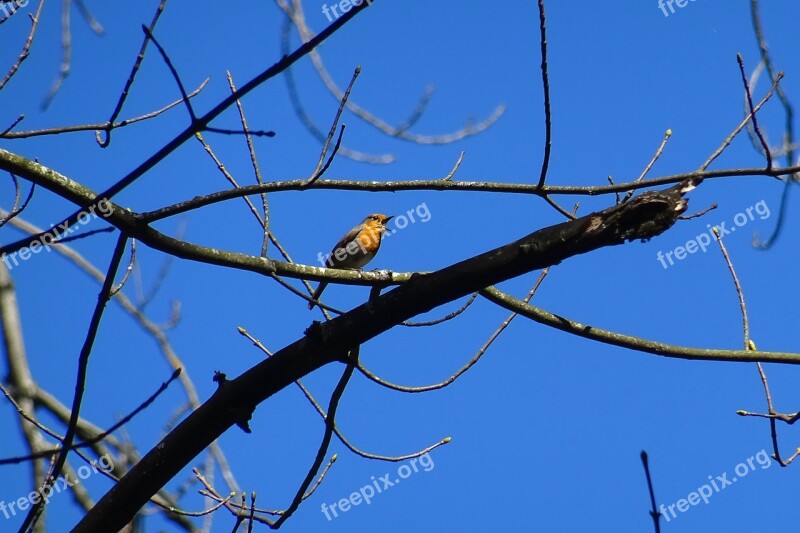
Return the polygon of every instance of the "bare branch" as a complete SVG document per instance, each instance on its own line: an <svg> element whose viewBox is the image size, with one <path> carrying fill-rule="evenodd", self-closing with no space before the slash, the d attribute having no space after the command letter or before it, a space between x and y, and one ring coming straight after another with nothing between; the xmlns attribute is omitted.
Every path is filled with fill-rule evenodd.
<svg viewBox="0 0 800 533"><path fill-rule="evenodd" d="M0 91L5 86L16 73L22 64L28 57L40 19L41 12L44 4L44 0L40 0L39 5L35 14L36 15L30 15L32 24L30 32L21 52L16 61L12 66L4 78L0 82Z"/></svg>
<svg viewBox="0 0 800 533"><path fill-rule="evenodd" d="M543 159L539 179L537 185L540 189L544 187L550 159L552 130L549 77L548 73L547 52L546 25L546 20L544 4L544 0L538 0L540 39L541 67L541 71L543 91L543 100L545 116L545 137Z"/></svg>

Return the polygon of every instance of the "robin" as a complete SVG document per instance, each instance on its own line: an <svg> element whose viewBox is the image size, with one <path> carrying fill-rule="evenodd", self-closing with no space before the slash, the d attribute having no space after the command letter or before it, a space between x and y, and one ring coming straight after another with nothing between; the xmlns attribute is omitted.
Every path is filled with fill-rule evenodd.
<svg viewBox="0 0 800 533"><path fill-rule="evenodd" d="M329 255L324 258L320 252L318 257L327 267L341 269L360 269L372 260L380 247L382 236L387 229L385 224L394 217L381 214L370 214L357 226L351 229L335 246ZM323 280L316 289L308 306L310 310L318 303L318 299L328 283Z"/></svg>

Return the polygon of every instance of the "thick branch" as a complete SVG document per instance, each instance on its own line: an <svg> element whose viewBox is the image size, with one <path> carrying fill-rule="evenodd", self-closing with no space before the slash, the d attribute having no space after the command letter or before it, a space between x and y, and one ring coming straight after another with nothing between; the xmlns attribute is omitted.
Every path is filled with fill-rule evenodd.
<svg viewBox="0 0 800 533"><path fill-rule="evenodd" d="M326 323L314 323L302 338L263 361L234 380L222 383L214 395L161 441L109 491L75 528L75 532L114 532L122 528L149 499L206 447L234 424L244 425L257 405L303 376L331 362L346 362L347 352L406 320L487 286L539 269L556 264L572 256L635 239L649 239L670 228L687 207L682 195L694 187L689 181L667 190L645 193L630 201L584 217L539 230L519 240L430 274L415 276L405 284Z"/></svg>

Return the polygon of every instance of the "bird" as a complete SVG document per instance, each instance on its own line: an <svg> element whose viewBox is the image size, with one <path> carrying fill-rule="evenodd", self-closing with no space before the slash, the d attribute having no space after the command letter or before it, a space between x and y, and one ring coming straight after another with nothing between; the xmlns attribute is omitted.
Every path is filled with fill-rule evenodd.
<svg viewBox="0 0 800 533"><path fill-rule="evenodd" d="M333 248L331 252L327 257L323 258L320 252L317 257L326 267L342 269L360 269L374 258L380 247L382 236L387 230L386 223L394 217L378 213L369 215L359 224L346 233ZM312 299L307 306L311 310L316 305L321 294L329 283L321 281L313 294Z"/></svg>

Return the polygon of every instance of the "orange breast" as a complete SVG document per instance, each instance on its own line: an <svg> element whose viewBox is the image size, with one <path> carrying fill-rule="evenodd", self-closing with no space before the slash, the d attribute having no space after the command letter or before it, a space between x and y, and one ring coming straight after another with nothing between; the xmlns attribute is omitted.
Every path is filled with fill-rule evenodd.
<svg viewBox="0 0 800 533"><path fill-rule="evenodd" d="M361 247L369 253L375 253L379 249L381 238L381 233L377 230L370 228L366 228L360 232L357 238Z"/></svg>

